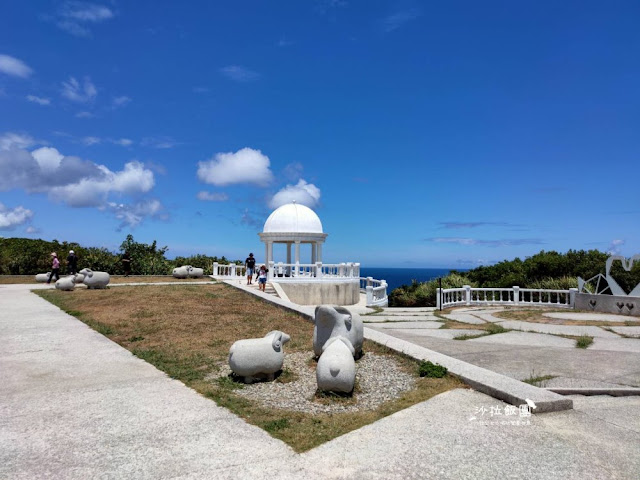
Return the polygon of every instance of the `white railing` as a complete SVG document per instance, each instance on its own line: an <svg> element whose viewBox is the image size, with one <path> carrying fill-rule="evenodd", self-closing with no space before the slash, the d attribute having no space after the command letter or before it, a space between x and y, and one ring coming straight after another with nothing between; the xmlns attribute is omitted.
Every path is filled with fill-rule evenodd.
<svg viewBox="0 0 640 480"><path fill-rule="evenodd" d="M314 264L310 264L274 262L269 262L269 266L268 279L271 280L276 278L280 281L285 281L302 278L319 280L324 279L347 278L359 278L360 270L360 263L324 264L318 261Z"/></svg>
<svg viewBox="0 0 640 480"><path fill-rule="evenodd" d="M491 304L508 305L551 306L572 308L575 304L575 295L578 290L574 288L567 290L527 289L516 286L509 288L474 288L467 285L461 288L445 289L437 289L437 297L436 302L438 308L465 305L487 305Z"/></svg>
<svg viewBox="0 0 640 480"><path fill-rule="evenodd" d="M213 276L218 277L238 278L246 276L246 268L244 265L228 264L220 264L214 261L212 268L212 272Z"/></svg>
<svg viewBox="0 0 640 480"><path fill-rule="evenodd" d="M366 306L378 306L383 307L388 305L387 288L387 284L385 280L377 280L370 277L360 277L360 291L366 294Z"/></svg>

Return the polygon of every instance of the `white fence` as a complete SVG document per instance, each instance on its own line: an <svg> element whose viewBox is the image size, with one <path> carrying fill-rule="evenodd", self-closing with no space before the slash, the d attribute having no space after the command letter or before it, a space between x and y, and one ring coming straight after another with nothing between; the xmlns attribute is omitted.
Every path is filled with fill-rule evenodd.
<svg viewBox="0 0 640 480"><path fill-rule="evenodd" d="M377 280L370 277L360 277L360 291L366 294L366 306L373 306L384 307L388 306L387 288L387 284L385 280Z"/></svg>
<svg viewBox="0 0 640 480"><path fill-rule="evenodd" d="M509 288L474 288L467 285L461 288L445 289L437 289L437 308L466 305L515 305L538 306L551 306L573 308L575 304L575 296L578 290L574 288L566 290L527 289L516 286Z"/></svg>
<svg viewBox="0 0 640 480"><path fill-rule="evenodd" d="M318 282L345 279L358 279L360 283L360 291L366 294L366 306L387 306L388 302L387 291L387 284L385 280L377 280L370 277L360 277L360 263L352 263L326 264L319 262L312 264L269 262L268 269L268 281L281 282L310 281ZM222 265L215 262L212 268L213 276L217 278L223 278L234 279L246 277L246 269L244 265ZM262 265L257 261L255 265Z"/></svg>

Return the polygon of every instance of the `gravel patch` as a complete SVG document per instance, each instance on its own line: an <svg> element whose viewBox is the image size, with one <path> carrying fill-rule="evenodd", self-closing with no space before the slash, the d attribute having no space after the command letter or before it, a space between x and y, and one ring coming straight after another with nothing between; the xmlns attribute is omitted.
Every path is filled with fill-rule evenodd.
<svg viewBox="0 0 640 480"><path fill-rule="evenodd" d="M309 360L313 357L313 352L300 352L285 355L283 369L295 373L296 379L288 383L272 382L260 382L246 385L241 389L235 390L234 393L257 401L266 407L316 414L321 413L341 413L374 410L385 402L398 398L405 392L412 389L416 383L414 377L404 372L392 357L367 353L356 362L356 383L358 391L351 397L340 397L319 399L315 398L317 386L315 368L316 363ZM227 376L232 372L227 364L220 368L217 377Z"/></svg>

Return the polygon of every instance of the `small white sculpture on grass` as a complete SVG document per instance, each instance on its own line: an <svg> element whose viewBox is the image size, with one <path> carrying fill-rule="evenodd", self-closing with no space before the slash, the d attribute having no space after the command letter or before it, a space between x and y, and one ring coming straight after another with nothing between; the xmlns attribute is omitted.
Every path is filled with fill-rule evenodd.
<svg viewBox="0 0 640 480"><path fill-rule="evenodd" d="M356 373L356 366L354 358L355 354L354 348L349 340L342 336L334 336L327 341L324 345L322 354L318 361L316 371L316 377L318 389L322 391L347 393L351 393L354 389Z"/></svg>
<svg viewBox="0 0 640 480"><path fill-rule="evenodd" d="M314 354L318 357L322 354L324 345L331 337L342 336L350 342L354 350L354 357L358 358L362 355L363 335L363 323L359 315L353 314L344 307L327 305L321 305L316 307L315 312L315 324L313 336L313 344Z"/></svg>
<svg viewBox="0 0 640 480"><path fill-rule="evenodd" d="M76 284L80 284L83 283L85 277L84 274L78 273L76 273L74 277L74 281Z"/></svg>
<svg viewBox="0 0 640 480"><path fill-rule="evenodd" d="M87 288L92 289L102 289L106 288L110 280L110 276L107 272L94 271L88 268L84 268L78 273L84 275L83 284L87 286Z"/></svg>
<svg viewBox="0 0 640 480"><path fill-rule="evenodd" d="M271 331L265 337L259 338L238 340L230 347L229 361L229 365L234 374L243 378L245 383L252 383L256 380L264 379L271 380L275 379L275 373L282 369L284 358L284 352L283 348L284 344L290 340L290 336L280 331Z"/></svg>
<svg viewBox="0 0 640 480"><path fill-rule="evenodd" d="M177 278L182 279L188 278L189 274L189 270L190 266L182 266L173 269L173 274L172 272L173 277Z"/></svg>
<svg viewBox="0 0 640 480"><path fill-rule="evenodd" d="M188 276L191 278L202 278L204 274L204 270L201 268L197 268L189 266L187 267L188 271Z"/></svg>
<svg viewBox="0 0 640 480"><path fill-rule="evenodd" d="M73 291L75 288L75 280L74 276L69 276L61 278L55 282L55 288L60 290L69 291Z"/></svg>
<svg viewBox="0 0 640 480"><path fill-rule="evenodd" d="M48 281L49 277L51 274L51 272L46 272L48 273L40 273L35 276L35 281L43 283Z"/></svg>

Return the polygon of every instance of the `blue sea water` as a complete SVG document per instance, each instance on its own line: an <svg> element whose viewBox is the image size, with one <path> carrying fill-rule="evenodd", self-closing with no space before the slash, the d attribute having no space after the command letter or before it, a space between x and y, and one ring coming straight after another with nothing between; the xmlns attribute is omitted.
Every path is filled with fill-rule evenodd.
<svg viewBox="0 0 640 480"><path fill-rule="evenodd" d="M371 277L377 280L386 280L388 287L387 292L389 293L394 289L402 285L407 285L411 284L413 279L419 282L425 282L439 277L446 276L452 269L446 268L442 269L434 268L373 268L361 267L360 274L361 277Z"/></svg>

